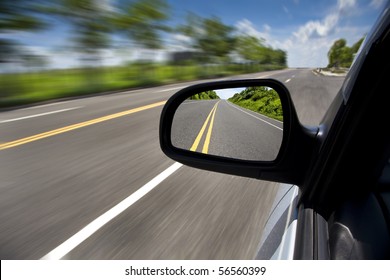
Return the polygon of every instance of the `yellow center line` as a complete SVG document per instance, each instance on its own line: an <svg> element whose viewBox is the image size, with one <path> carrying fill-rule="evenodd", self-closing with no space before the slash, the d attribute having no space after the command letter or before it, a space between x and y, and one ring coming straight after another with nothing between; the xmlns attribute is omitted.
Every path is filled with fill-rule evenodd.
<svg viewBox="0 0 390 280"><path fill-rule="evenodd" d="M199 132L193 144L190 149L190 151L196 151L201 139L203 136L205 130L210 119L210 118L213 114L214 113L219 102L217 103L216 103L210 112L204 123Z"/></svg>
<svg viewBox="0 0 390 280"><path fill-rule="evenodd" d="M206 137L202 151L202 153L203 153L207 154L208 152L209 145L211 137L212 130L214 121L215 114L217 110L218 105L220 101L215 105L215 108L211 118L210 123Z"/></svg>
<svg viewBox="0 0 390 280"><path fill-rule="evenodd" d="M209 120L216 106L215 104L214 106L210 112L197 136L193 144L190 149L190 151L196 151L196 150L203 135Z"/></svg>
<svg viewBox="0 0 390 280"><path fill-rule="evenodd" d="M57 129L38 134L9 142L4 143L0 145L0 150L8 149L14 147L25 144L45 138L49 137L70 131L102 122L117 118L128 115L138 112L153 108L164 105L166 101L159 102L143 106L125 111L113 114L98 118L83 122L71 125Z"/></svg>

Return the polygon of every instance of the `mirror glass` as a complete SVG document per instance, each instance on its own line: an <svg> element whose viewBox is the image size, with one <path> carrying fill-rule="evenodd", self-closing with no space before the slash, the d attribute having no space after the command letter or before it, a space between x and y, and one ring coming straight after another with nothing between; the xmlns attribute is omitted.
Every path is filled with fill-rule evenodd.
<svg viewBox="0 0 390 280"><path fill-rule="evenodd" d="M256 161L271 161L276 158L280 149L283 137L283 113L281 101L278 94L273 88L262 86L255 87L216 89L197 93L186 100L179 106L174 116L171 135L172 143L175 147L195 152L237 159Z"/></svg>

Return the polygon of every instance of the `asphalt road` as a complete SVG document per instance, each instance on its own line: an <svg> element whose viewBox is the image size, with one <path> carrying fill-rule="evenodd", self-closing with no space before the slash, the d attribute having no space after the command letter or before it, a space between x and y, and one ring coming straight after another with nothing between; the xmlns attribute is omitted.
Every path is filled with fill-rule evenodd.
<svg viewBox="0 0 390 280"><path fill-rule="evenodd" d="M174 146L184 149L190 150L196 141L197 136L201 140L197 146L197 152L226 157L257 161L270 161L275 159L279 151L283 137L283 123L240 107L225 100L204 100L202 101L189 101L182 104L176 111L172 128L172 142Z"/></svg>
<svg viewBox="0 0 390 280"><path fill-rule="evenodd" d="M38 259L43 258L86 259L253 259L256 253L262 230L277 190L274 183L225 175L198 170L176 164L161 152L158 141L158 124L163 102L179 89L197 82L192 82L57 102L0 113L0 259ZM301 121L306 124L318 124L341 85L343 78L318 76L308 69L290 69L282 71L267 72L241 76L240 78L274 78L284 82L290 91Z"/></svg>

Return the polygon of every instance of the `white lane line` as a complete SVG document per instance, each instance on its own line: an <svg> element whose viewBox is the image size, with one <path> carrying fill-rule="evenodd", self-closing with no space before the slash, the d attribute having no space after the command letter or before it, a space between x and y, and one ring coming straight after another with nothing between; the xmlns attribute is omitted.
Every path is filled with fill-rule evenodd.
<svg viewBox="0 0 390 280"><path fill-rule="evenodd" d="M249 110L251 113L261 115L261 117L264 118L271 120L275 122L277 122L281 124L282 125L283 125L283 121L280 121L276 119L273 119L265 115L262 115L259 113L257 113L248 109L245 110ZM233 103L226 100L227 101L229 105L234 106L239 106L237 105L236 105Z"/></svg>
<svg viewBox="0 0 390 280"><path fill-rule="evenodd" d="M181 89L185 87L180 86L182 87L178 87L166 89L158 91L159 92L164 92L174 90Z"/></svg>
<svg viewBox="0 0 390 280"><path fill-rule="evenodd" d="M275 74L274 72L273 74L269 74L258 77L259 78L266 78Z"/></svg>
<svg viewBox="0 0 390 280"><path fill-rule="evenodd" d="M84 241L102 227L124 211L144 196L177 170L183 165L177 162L172 165L143 186L131 195L97 218L82 229L74 235L44 256L40 259L47 260L58 260L62 258L72 250Z"/></svg>
<svg viewBox="0 0 390 280"><path fill-rule="evenodd" d="M77 109L82 108L84 107L82 106L80 107L76 107L64 109L54 111L38 114L28 116L17 118L5 120L0 121L0 123L6 123L21 120L38 117L53 114L68 111Z"/></svg>
<svg viewBox="0 0 390 280"><path fill-rule="evenodd" d="M31 110L41 108L47 107L54 106L62 104L68 103L71 101L62 101L58 102L46 104L35 106L30 107L21 109L19 109L19 111L26 110Z"/></svg>
<svg viewBox="0 0 390 280"><path fill-rule="evenodd" d="M242 109L232 105L232 104L229 103L231 102L227 102L230 106L245 113L246 114L253 117L254 118L255 118L272 126L282 131L283 131L283 129L271 123L264 120L249 113L243 110Z"/></svg>
<svg viewBox="0 0 390 280"><path fill-rule="evenodd" d="M290 79L288 79L284 82L287 83L291 81L291 77Z"/></svg>

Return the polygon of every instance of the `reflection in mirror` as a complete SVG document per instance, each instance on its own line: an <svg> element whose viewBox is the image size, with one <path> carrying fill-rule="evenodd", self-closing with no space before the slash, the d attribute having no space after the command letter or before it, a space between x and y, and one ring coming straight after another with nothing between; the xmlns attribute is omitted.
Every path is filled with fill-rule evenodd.
<svg viewBox="0 0 390 280"><path fill-rule="evenodd" d="M283 135L283 113L281 101L277 92L271 88L263 86L259 87L233 88L211 90L195 94L186 100L178 107L173 120L171 139L175 147L196 152L231 158L256 161L270 161L276 158L281 146Z"/></svg>

